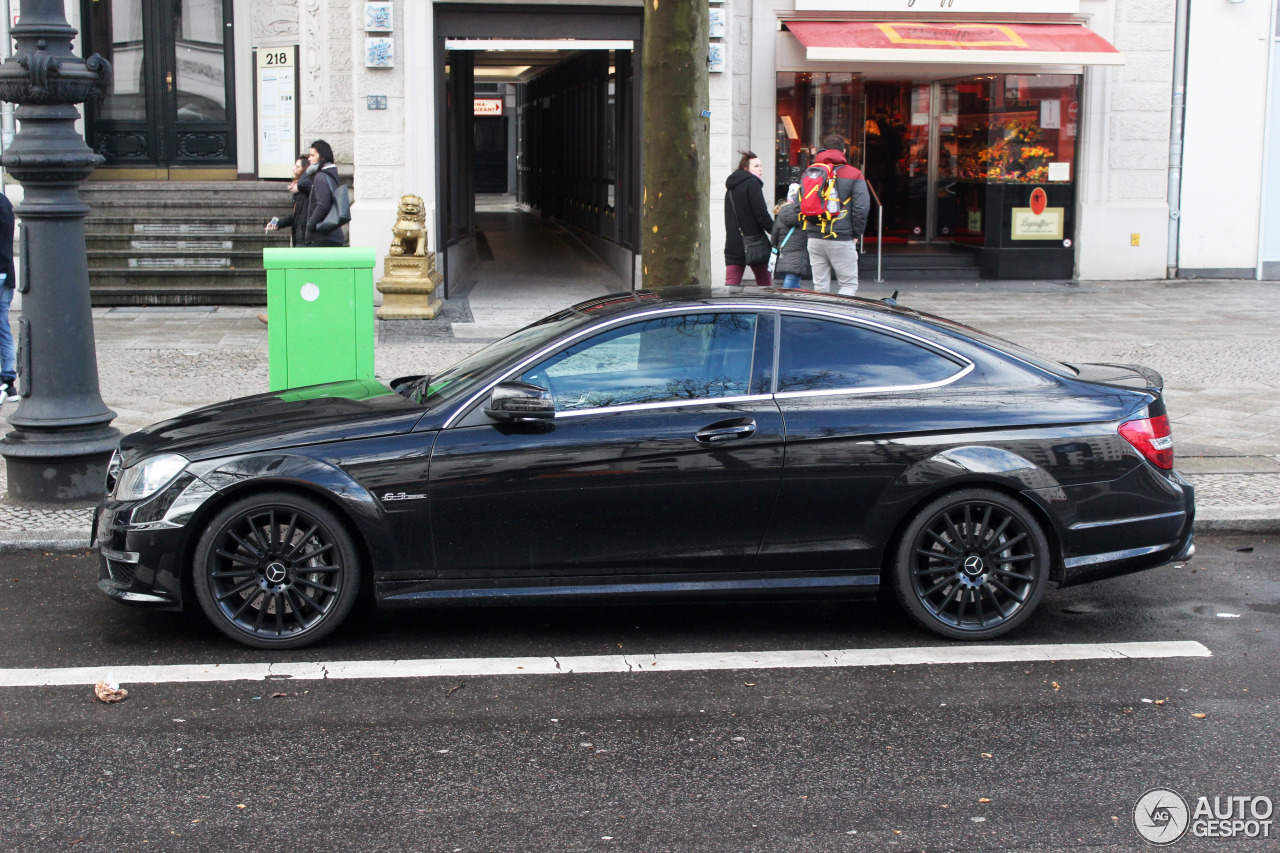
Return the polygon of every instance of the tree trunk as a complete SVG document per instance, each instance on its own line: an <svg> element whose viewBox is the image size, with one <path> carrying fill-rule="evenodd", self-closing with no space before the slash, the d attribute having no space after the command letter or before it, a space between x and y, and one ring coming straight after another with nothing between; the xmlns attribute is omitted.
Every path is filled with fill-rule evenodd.
<svg viewBox="0 0 1280 853"><path fill-rule="evenodd" d="M642 155L643 189L641 225L642 282L646 288L661 290L677 287L690 287L707 294L711 288L709 201L709 118L704 115L709 103L707 62L709 39L709 13L707 0L644 0L643 85L643 138Z"/></svg>

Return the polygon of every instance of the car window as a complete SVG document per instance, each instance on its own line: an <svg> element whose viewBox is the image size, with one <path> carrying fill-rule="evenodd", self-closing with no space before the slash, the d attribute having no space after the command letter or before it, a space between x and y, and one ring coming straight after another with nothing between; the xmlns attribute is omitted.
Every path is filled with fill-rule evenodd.
<svg viewBox="0 0 1280 853"><path fill-rule="evenodd" d="M494 369L524 352L536 349L581 322L581 316L565 311L562 316L549 317L498 341L465 358L442 373L429 378L420 401L432 407L446 403L468 393Z"/></svg>
<svg viewBox="0 0 1280 853"><path fill-rule="evenodd" d="M753 313L708 313L658 317L605 331L552 356L521 375L519 379L550 390L558 411L696 399L707 399L747 395L749 387L757 316Z"/></svg>
<svg viewBox="0 0 1280 853"><path fill-rule="evenodd" d="M778 391L783 392L911 386L941 381L962 370L960 364L930 349L898 337L861 326L806 316L783 315L782 319Z"/></svg>

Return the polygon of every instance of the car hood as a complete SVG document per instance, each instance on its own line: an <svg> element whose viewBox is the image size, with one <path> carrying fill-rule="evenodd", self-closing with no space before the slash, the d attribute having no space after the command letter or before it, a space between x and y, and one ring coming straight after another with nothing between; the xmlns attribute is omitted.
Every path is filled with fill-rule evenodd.
<svg viewBox="0 0 1280 853"><path fill-rule="evenodd" d="M121 441L122 462L126 467L141 456L159 453L176 453L192 460L234 453L407 432L412 429L426 409L376 381L350 380L239 398L195 410L131 434Z"/></svg>

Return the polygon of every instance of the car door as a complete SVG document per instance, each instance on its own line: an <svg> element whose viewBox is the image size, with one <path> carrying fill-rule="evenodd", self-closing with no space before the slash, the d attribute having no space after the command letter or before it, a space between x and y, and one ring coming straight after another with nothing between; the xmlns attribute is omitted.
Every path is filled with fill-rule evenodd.
<svg viewBox="0 0 1280 853"><path fill-rule="evenodd" d="M557 406L554 420L505 423L486 416L480 403L439 436L432 455L429 502L440 577L611 577L745 571L753 565L776 495L783 459L782 418L770 394L774 316L751 311L664 310L589 333L509 377L549 389Z"/></svg>
<svg viewBox="0 0 1280 853"><path fill-rule="evenodd" d="M885 490L910 464L928 453L948 430L964 429L968 404L951 393L950 385L971 371L973 364L961 356L911 335L868 323L814 313L782 313L779 329L777 400L784 417L787 436L786 462L777 504L757 566L763 571L864 569L878 565L879 549L891 531L873 529L868 520Z"/></svg>

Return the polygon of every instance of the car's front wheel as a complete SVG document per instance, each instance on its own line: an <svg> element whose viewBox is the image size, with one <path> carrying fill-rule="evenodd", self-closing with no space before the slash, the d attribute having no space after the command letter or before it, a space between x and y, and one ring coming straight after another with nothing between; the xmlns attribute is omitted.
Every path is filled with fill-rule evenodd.
<svg viewBox="0 0 1280 853"><path fill-rule="evenodd" d="M1047 585L1050 565L1048 542L1039 524L1027 509L1015 499L990 489L965 489L943 495L922 508L911 520L899 541L891 576L899 601L916 620L937 633L955 639L989 639L1001 635L1023 622L1037 606Z"/></svg>
<svg viewBox="0 0 1280 853"><path fill-rule="evenodd" d="M204 613L219 630L241 643L264 649L296 648L315 642L333 631L347 615L358 593L360 570L357 548L338 517L330 509L309 498L285 492L269 492L245 497L227 506L213 518L197 545L193 568L194 590Z"/></svg>

